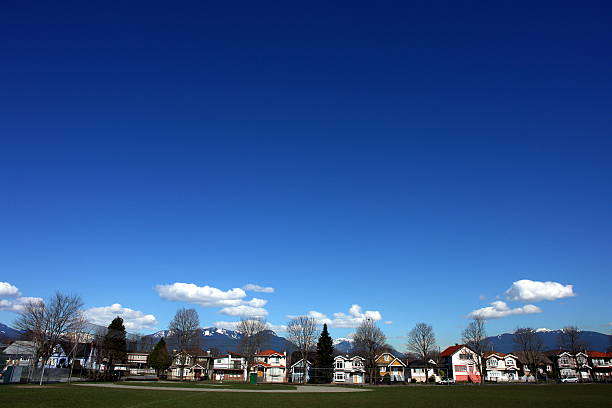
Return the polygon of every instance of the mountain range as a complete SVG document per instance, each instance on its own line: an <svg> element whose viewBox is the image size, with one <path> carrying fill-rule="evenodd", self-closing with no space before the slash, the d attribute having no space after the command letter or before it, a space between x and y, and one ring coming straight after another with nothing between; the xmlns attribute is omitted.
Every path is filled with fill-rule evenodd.
<svg viewBox="0 0 612 408"><path fill-rule="evenodd" d="M612 335L591 331L581 331L580 340L588 345L589 350L605 352L612 346ZM505 333L487 338L494 350L504 353L509 353L515 350L515 346L512 333ZM562 330L553 330L541 328L536 330L538 336L542 341L544 350L559 349L559 336Z"/></svg>
<svg viewBox="0 0 612 408"><path fill-rule="evenodd" d="M231 330L213 327L200 329L198 336L198 347L204 350L209 350L221 353L237 352L242 337L239 332ZM581 331L581 340L588 344L590 350L601 351L607 351L612 345L612 335L591 331ZM277 335L273 330L267 330L263 347L291 353L295 349L294 345L285 338ZM488 340L494 350L505 353L509 353L515 350L512 333L505 333L489 337ZM162 330L142 337L137 341L143 345L148 344L149 347L163 337L168 344L169 349L178 348L170 330ZM558 348L558 338L562 330L537 329L537 333L544 345L544 350L554 349ZM353 340L349 338L338 338L333 341L336 352L342 354L350 354L353 350ZM0 322L0 339L3 337L10 340L18 339L20 332ZM403 356L402 351L390 350L399 357ZM128 338L135 338L135 335L129 335Z"/></svg>

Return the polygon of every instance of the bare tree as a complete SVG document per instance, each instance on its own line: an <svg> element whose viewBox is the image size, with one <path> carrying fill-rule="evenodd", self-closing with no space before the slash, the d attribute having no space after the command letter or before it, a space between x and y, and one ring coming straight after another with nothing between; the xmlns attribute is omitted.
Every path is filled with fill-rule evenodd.
<svg viewBox="0 0 612 408"><path fill-rule="evenodd" d="M436 338L432 326L425 323L418 323L408 334L408 339L407 348L408 352L413 354L422 360L425 366L425 381L428 382L428 372L429 361L436 348Z"/></svg>
<svg viewBox="0 0 612 408"><path fill-rule="evenodd" d="M197 340L199 339L198 332L200 324L198 314L195 309L180 308L176 313L169 326L169 330L176 339L179 351L178 358L178 364L180 367L180 379L183 380L184 374L184 366L186 365L187 359L186 351L189 349L197 346Z"/></svg>
<svg viewBox="0 0 612 408"><path fill-rule="evenodd" d="M315 349L318 335L318 326L316 321L314 318L306 316L297 316L289 321L287 326L288 340L294 344L301 357L304 362L308 360L308 354ZM306 382L307 375L302 376L302 381Z"/></svg>
<svg viewBox="0 0 612 408"><path fill-rule="evenodd" d="M46 365L55 348L66 333L75 331L79 329L82 323L81 316L81 311L83 303L80 297L76 295L65 295L57 291L46 303L41 300L27 302L19 313L19 316L15 324L16 328L25 331L31 332L35 347L36 353L35 357L42 360L42 367L40 381L40 385L42 385Z"/></svg>
<svg viewBox="0 0 612 408"><path fill-rule="evenodd" d="M386 348L386 337L380 328L376 324L374 320L370 318L365 318L358 327L353 337L355 348L362 354L365 359L366 366L371 383L375 383L376 358Z"/></svg>
<svg viewBox="0 0 612 408"><path fill-rule="evenodd" d="M486 320L480 317L475 317L468 325L462 334L463 341L466 346L471 349L472 353L468 353L468 361L471 361L477 368L480 375L480 383L483 384L485 375L485 368L484 364L485 360L485 354L492 349L487 337L485 324Z"/></svg>
<svg viewBox="0 0 612 408"><path fill-rule="evenodd" d="M565 326L561 331L558 337L558 344L560 349L571 352L575 356L578 352L584 351L588 348L588 344L582 340L582 333L580 329L576 326Z"/></svg>
<svg viewBox="0 0 612 408"><path fill-rule="evenodd" d="M70 362L70 371L68 381L70 384L73 373L76 356L79 350L79 346L87 341L91 338L91 333L90 331L91 327L84 316L81 313L75 322L73 331L65 335L65 343L67 346L67 356Z"/></svg>
<svg viewBox="0 0 612 408"><path fill-rule="evenodd" d="M240 348L240 352L245 358L247 362L247 373L249 373L254 363L255 356L261 349L262 345L265 341L267 330L267 324L263 320L255 318L241 318L241 320L237 327L237 331L241 333L241 338L239 346Z"/></svg>
<svg viewBox="0 0 612 408"><path fill-rule="evenodd" d="M538 374L537 369L541 359L541 354L543 351L543 343L541 339L533 328L516 328L513 339L516 350L520 352L530 372L533 373L536 382L537 382Z"/></svg>

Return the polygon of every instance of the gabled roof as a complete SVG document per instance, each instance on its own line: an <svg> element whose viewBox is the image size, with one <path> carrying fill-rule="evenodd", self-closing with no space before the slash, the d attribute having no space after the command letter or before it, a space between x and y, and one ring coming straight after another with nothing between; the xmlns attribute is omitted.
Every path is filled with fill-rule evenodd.
<svg viewBox="0 0 612 408"><path fill-rule="evenodd" d="M521 363L526 364L528 363L528 359L525 355L525 353L520 351L517 351L513 353ZM552 364L552 361L543 353L538 353L538 363L541 364Z"/></svg>
<svg viewBox="0 0 612 408"><path fill-rule="evenodd" d="M254 356L263 357L269 356L276 355L283 357L285 355L282 353L278 352L274 350L268 349L269 350L263 350Z"/></svg>
<svg viewBox="0 0 612 408"><path fill-rule="evenodd" d="M587 353L589 357L594 358L612 358L612 352L604 352L592 351L588 351Z"/></svg>
<svg viewBox="0 0 612 408"><path fill-rule="evenodd" d="M453 355L464 347L466 345L461 344L457 344L457 345L447 347L445 350L440 353L440 357L449 357Z"/></svg>
<svg viewBox="0 0 612 408"><path fill-rule="evenodd" d="M484 353L484 357L487 358L494 356L494 357L503 358L509 355L510 354L507 354L495 351L492 351Z"/></svg>
<svg viewBox="0 0 612 408"><path fill-rule="evenodd" d="M3 353L9 355L35 355L35 347L34 342L28 341L15 341L4 350Z"/></svg>
<svg viewBox="0 0 612 408"><path fill-rule="evenodd" d="M302 363L303 359L301 359L299 360L295 363L290 366L292 368L301 363ZM310 361L306 360L306 366L312 366L312 363Z"/></svg>

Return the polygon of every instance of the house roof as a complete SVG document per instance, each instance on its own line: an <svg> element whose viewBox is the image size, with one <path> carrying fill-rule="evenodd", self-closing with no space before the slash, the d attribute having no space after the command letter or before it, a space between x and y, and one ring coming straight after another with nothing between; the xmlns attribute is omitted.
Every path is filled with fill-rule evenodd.
<svg viewBox="0 0 612 408"><path fill-rule="evenodd" d="M299 360L295 363L290 366L292 368L302 363L303 359L301 359ZM306 366L312 366L312 363L308 360L306 360Z"/></svg>
<svg viewBox="0 0 612 408"><path fill-rule="evenodd" d="M414 368L418 368L427 366L431 368L433 368L438 365L435 361L431 360L431 359L427 361L427 365L424 360L420 359L418 360L413 360L408 363L408 367Z"/></svg>
<svg viewBox="0 0 612 408"><path fill-rule="evenodd" d="M495 351L492 351L484 353L484 357L487 358L491 357L492 356L496 356L502 358L508 356L509 354L499 352Z"/></svg>
<svg viewBox="0 0 612 408"><path fill-rule="evenodd" d="M4 350L3 353L9 355L33 355L35 352L35 346L33 342L29 341L15 341Z"/></svg>
<svg viewBox="0 0 612 408"><path fill-rule="evenodd" d="M264 350L255 355L261 357L275 355L284 356L284 354L276 351L275 350L267 349L269 350Z"/></svg>
<svg viewBox="0 0 612 408"><path fill-rule="evenodd" d="M589 357L596 358L612 358L612 352L604 352L592 351L588 351L587 353Z"/></svg>
<svg viewBox="0 0 612 408"><path fill-rule="evenodd" d="M447 347L445 350L440 353L440 357L449 357L453 355L464 347L464 345L462 344L458 344L456 345Z"/></svg>
<svg viewBox="0 0 612 408"><path fill-rule="evenodd" d="M518 351L512 353L518 358L521 363L526 364L528 363L528 360L524 352ZM543 364L552 364L552 361L543 353L539 353L538 356L538 363Z"/></svg>

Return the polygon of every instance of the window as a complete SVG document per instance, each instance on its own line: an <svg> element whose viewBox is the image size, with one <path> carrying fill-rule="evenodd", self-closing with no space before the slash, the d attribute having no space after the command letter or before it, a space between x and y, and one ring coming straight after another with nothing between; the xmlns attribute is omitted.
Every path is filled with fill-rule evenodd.
<svg viewBox="0 0 612 408"><path fill-rule="evenodd" d="M384 359L385 362L389 362L390 360L390 356L387 354L385 354Z"/></svg>
<svg viewBox="0 0 612 408"><path fill-rule="evenodd" d="M514 366L515 364L514 365L514 360L512 359L507 359L506 361L506 365L509 366Z"/></svg>
<svg viewBox="0 0 612 408"><path fill-rule="evenodd" d="M471 359L471 355L468 353L463 353L459 355L459 358L463 360L469 360Z"/></svg>
<svg viewBox="0 0 612 408"><path fill-rule="evenodd" d="M353 361L353 366L358 367L362 367L362 365L363 365L361 360L357 359Z"/></svg>
<svg viewBox="0 0 612 408"><path fill-rule="evenodd" d="M569 359L566 357L562 357L563 358L560 358L559 362L561 363L559 364L565 365L569 365Z"/></svg>
<svg viewBox="0 0 612 408"><path fill-rule="evenodd" d="M496 358L492 358L488 360L487 359L488 366L491 367L496 367L498 366L498 362Z"/></svg>
<svg viewBox="0 0 612 408"><path fill-rule="evenodd" d="M344 361L340 360L335 362L335 368L339 369L343 369L344 367Z"/></svg>
<svg viewBox="0 0 612 408"><path fill-rule="evenodd" d="M465 365L455 365L455 372L467 372L467 369Z"/></svg>
<svg viewBox="0 0 612 408"><path fill-rule="evenodd" d="M339 381L344 381L344 373L340 372L334 374L334 380Z"/></svg>

